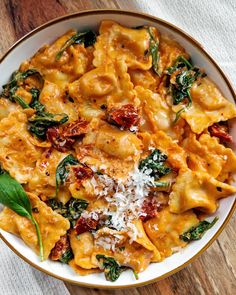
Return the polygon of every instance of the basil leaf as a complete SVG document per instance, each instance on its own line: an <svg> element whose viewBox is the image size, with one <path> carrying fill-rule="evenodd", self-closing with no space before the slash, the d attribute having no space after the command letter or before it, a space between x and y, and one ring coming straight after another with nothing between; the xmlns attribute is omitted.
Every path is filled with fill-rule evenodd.
<svg viewBox="0 0 236 295"><path fill-rule="evenodd" d="M218 218L219 217L215 217L213 221L211 222L205 221L205 220L200 222L197 226L191 228L187 231L181 235L180 234L180 239L181 239L186 242L189 242L194 240L198 240L202 238L202 237L208 229L209 229L217 222Z"/></svg>
<svg viewBox="0 0 236 295"><path fill-rule="evenodd" d="M150 27L148 27L147 30L149 34L150 37L149 42L149 53L152 57L152 67L155 73L160 76L159 67L160 54L159 53L159 40L155 39L155 38L152 32Z"/></svg>
<svg viewBox="0 0 236 295"><path fill-rule="evenodd" d="M140 170L149 175L153 177L158 180L159 179L163 176L170 173L172 170L171 168L164 165L166 160L167 160L167 156L159 150L158 149L154 149L154 150L149 156L142 160L141 161L139 164L139 170Z"/></svg>
<svg viewBox="0 0 236 295"><path fill-rule="evenodd" d="M74 35L67 40L63 45L60 50L56 55L56 60L59 60L61 57L64 51L72 45L75 44L84 44L85 48L86 47L93 45L96 41L96 35L93 31L89 30L90 31L80 32L79 32Z"/></svg>
<svg viewBox="0 0 236 295"><path fill-rule="evenodd" d="M42 259L43 261L43 248L42 239L39 227L37 222L34 218L32 214L32 208L28 197L26 193L20 183L19 183L6 172L5 172L0 175L0 203L1 203L12 210L19 215L22 216L26 217L31 220L31 221L34 225L35 226L39 244L41 261Z"/></svg>
<svg viewBox="0 0 236 295"><path fill-rule="evenodd" d="M105 255L98 254L97 253L96 258L100 263L101 261L100 268L105 271L104 272L106 279L106 280L111 281L113 282L117 280L122 272L128 268L124 266L120 266L116 261L114 258L105 256Z"/></svg>
<svg viewBox="0 0 236 295"><path fill-rule="evenodd" d="M58 194L59 186L64 184L69 174L70 165L71 166L79 164L78 160L71 154L67 156L58 164L56 171L56 197Z"/></svg>

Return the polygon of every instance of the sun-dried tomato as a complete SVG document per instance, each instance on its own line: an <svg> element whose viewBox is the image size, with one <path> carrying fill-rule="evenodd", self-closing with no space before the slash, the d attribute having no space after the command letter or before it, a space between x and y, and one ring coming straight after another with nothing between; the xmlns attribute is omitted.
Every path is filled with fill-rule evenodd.
<svg viewBox="0 0 236 295"><path fill-rule="evenodd" d="M232 136L229 135L229 133L228 126L224 124L216 123L213 124L213 125L209 127L209 131L212 137L213 136L217 137L223 142L232 142Z"/></svg>
<svg viewBox="0 0 236 295"><path fill-rule="evenodd" d="M79 119L62 127L52 127L47 130L47 137L48 141L50 141L53 147L59 151L64 152L66 152L69 148L70 150L72 146L75 142L75 138L87 132L88 122L83 119Z"/></svg>
<svg viewBox="0 0 236 295"><path fill-rule="evenodd" d="M69 249L70 249L70 246L67 235L65 235L60 238L60 239L55 245L51 252L50 257L53 260L59 260L65 252Z"/></svg>
<svg viewBox="0 0 236 295"><path fill-rule="evenodd" d="M59 128L57 127L52 127L47 130L47 138L50 143L51 141L52 146L56 149L61 152L64 152L71 148L75 141L75 139L71 138L64 137L61 133Z"/></svg>
<svg viewBox="0 0 236 295"><path fill-rule="evenodd" d="M77 220L75 227L74 227L76 231L77 234L81 234L85 232L90 231L96 230L99 222L99 218L94 218L89 216L85 218L86 217L82 216Z"/></svg>
<svg viewBox="0 0 236 295"><path fill-rule="evenodd" d="M79 119L75 121L64 126L63 125L62 131L62 135L67 138L68 137L76 137L86 133L88 128L88 122L86 120L82 119Z"/></svg>
<svg viewBox="0 0 236 295"><path fill-rule="evenodd" d="M116 125L123 129L132 129L130 128L135 127L138 125L140 118L138 112L138 110L131 104L126 104L119 108L111 108L107 115L107 121L112 124Z"/></svg>
<svg viewBox="0 0 236 295"><path fill-rule="evenodd" d="M145 222L146 221L157 216L158 215L158 211L160 211L160 206L155 198L149 197L149 198L144 200L142 207L141 212L139 216L140 219Z"/></svg>
<svg viewBox="0 0 236 295"><path fill-rule="evenodd" d="M92 169L86 166L74 166L76 167L72 167L72 171L73 171L75 177L79 183L84 180L87 179L91 178L93 175L94 174Z"/></svg>

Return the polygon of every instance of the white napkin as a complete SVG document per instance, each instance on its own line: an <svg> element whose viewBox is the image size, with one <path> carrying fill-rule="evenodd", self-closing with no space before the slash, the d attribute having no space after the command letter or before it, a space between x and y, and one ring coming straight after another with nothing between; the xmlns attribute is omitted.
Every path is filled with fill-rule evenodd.
<svg viewBox="0 0 236 295"><path fill-rule="evenodd" d="M191 35L200 42L222 68L233 84L236 85L236 0L216 0L212 1L206 0L140 0L135 2L139 10L140 10L164 19L172 23Z"/></svg>
<svg viewBox="0 0 236 295"><path fill-rule="evenodd" d="M213 1L205 0L146 0L130 1L137 9L164 19L180 27L200 42L222 67L233 83L236 84L236 0L217 0ZM63 283L36 270L24 262L8 249L4 243L0 241L0 291L2 295L64 295L70 294L69 293ZM123 6L127 8L127 3ZM119 2L122 6L122 1Z"/></svg>
<svg viewBox="0 0 236 295"><path fill-rule="evenodd" d="M3 295L68 295L70 294L64 284L64 283L59 280L53 278L37 270L26 263L16 255L6 246L4 242L0 238L0 294Z"/></svg>

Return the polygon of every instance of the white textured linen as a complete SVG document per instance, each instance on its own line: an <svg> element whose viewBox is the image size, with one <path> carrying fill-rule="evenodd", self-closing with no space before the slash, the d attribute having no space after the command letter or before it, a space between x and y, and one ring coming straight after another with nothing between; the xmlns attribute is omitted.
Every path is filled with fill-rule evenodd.
<svg viewBox="0 0 236 295"><path fill-rule="evenodd" d="M0 238L0 294L3 295L69 295L69 293L63 282L59 280L53 278L37 270L26 263L10 250Z"/></svg>
<svg viewBox="0 0 236 295"><path fill-rule="evenodd" d="M140 0L135 2L140 10L164 19L172 23L182 29L200 42L222 68L233 84L236 85L236 0Z"/></svg>
<svg viewBox="0 0 236 295"><path fill-rule="evenodd" d="M222 67L235 86L236 84L236 0L142 0L137 1L133 0L120 0L120 5L126 8L130 5L130 7L136 6L137 10L151 14L164 19L176 25L197 39ZM19 258L0 240L0 295L68 295L69 293L62 282L46 275L36 270L24 262ZM106 5L109 5L109 1L107 1Z"/></svg>

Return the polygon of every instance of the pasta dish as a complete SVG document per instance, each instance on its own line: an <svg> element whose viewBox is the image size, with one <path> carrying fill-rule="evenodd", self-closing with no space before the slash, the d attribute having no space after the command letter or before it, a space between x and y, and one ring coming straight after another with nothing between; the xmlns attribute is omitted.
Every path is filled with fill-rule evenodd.
<svg viewBox="0 0 236 295"><path fill-rule="evenodd" d="M236 107L224 97L216 85L207 75L207 69L199 68L194 65L188 52L179 44L168 36L160 34L158 28L145 26L128 28L113 21L103 20L98 32L70 30L50 45L45 45L32 57L22 63L2 89L0 101L0 203L6 205L0 215L0 228L18 236L43 260L49 259L67 264L80 276L103 271L107 280L114 281L127 269L132 269L135 278L153 262L160 262L195 240L199 240L217 221L217 217L209 217L219 208L218 200L236 193L236 188L231 185L236 167L236 156L231 148L232 138L229 132L230 126L228 120L236 117Z"/></svg>

